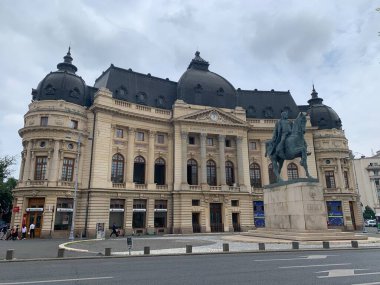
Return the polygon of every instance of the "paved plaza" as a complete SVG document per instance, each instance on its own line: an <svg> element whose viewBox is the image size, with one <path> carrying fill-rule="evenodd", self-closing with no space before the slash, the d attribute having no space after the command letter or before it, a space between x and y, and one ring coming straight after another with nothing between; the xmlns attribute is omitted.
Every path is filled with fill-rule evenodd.
<svg viewBox="0 0 380 285"><path fill-rule="evenodd" d="M144 251L144 247L149 246L151 255L182 254L186 253L186 245L192 245L192 253L213 253L222 252L224 243L229 243L229 251L234 252L246 252L259 250L258 243L265 243L266 250L274 251L279 250L289 250L293 247L291 241L264 238L260 238L228 233L230 234L209 234L187 235L144 236L132 236L133 246L131 250L131 255L143 255ZM6 250L14 249L14 259L29 259L52 258L57 257L58 247L65 248L65 257L92 257L104 255L106 248L111 248L112 256L124 256L129 255L127 243L127 237L119 237L110 239L100 240L94 239L90 240L80 239L71 242L65 239L32 239L12 241L0 241L0 260L5 260ZM360 248L373 248L380 247L380 237L375 229L370 228L366 234L369 238L365 240L358 241ZM318 249L322 249L322 242L300 242L299 245L300 250ZM351 248L351 241L332 241L329 248Z"/></svg>

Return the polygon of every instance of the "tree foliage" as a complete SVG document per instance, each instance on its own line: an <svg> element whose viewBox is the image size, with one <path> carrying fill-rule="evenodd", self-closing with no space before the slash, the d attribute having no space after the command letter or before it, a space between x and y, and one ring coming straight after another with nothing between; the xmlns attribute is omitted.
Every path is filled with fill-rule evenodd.
<svg viewBox="0 0 380 285"><path fill-rule="evenodd" d="M15 157L7 156L0 158L0 220L2 219L8 222L10 221L12 206L12 199L13 201L12 190L17 186L17 181L14 177L9 177L12 171L10 167L15 164Z"/></svg>
<svg viewBox="0 0 380 285"><path fill-rule="evenodd" d="M363 213L363 218L366 219L375 219L375 213L373 209L371 207L367 206L366 205L365 210Z"/></svg>

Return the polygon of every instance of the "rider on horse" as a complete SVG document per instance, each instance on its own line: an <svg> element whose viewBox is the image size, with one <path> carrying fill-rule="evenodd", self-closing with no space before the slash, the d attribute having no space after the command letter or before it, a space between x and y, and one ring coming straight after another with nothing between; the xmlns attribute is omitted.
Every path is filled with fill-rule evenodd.
<svg viewBox="0 0 380 285"><path fill-rule="evenodd" d="M284 111L281 114L281 119L276 123L275 128L272 139L273 147L272 152L269 154L272 155L276 153L281 157L285 157L285 139L291 134L292 128L292 122L288 120L288 112Z"/></svg>

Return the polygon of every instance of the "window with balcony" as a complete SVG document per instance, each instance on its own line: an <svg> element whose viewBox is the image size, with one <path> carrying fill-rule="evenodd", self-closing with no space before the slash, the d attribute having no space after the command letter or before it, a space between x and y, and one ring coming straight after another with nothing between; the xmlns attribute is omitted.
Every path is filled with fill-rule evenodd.
<svg viewBox="0 0 380 285"><path fill-rule="evenodd" d="M133 178L133 182L137 184L145 184L145 159L141 156L137 156L134 161L134 169Z"/></svg>
<svg viewBox="0 0 380 285"><path fill-rule="evenodd" d="M225 164L226 180L226 184L232 187L235 182L234 175L234 166L232 162L230 161L226 161Z"/></svg>
<svg viewBox="0 0 380 285"><path fill-rule="evenodd" d="M207 177L207 181L208 185L212 186L216 186L217 185L216 172L216 163L212 160L208 160L206 164Z"/></svg>
<svg viewBox="0 0 380 285"><path fill-rule="evenodd" d="M261 170L259 165L256 163L252 163L250 166L250 178L251 186L253 186L255 188L262 188L261 174Z"/></svg>
<svg viewBox="0 0 380 285"><path fill-rule="evenodd" d="M198 185L198 170L197 161L193 159L189 159L187 163L187 181L189 185Z"/></svg>
<svg viewBox="0 0 380 285"><path fill-rule="evenodd" d="M157 185L165 185L166 172L165 165L165 160L162 158L158 158L155 162L154 181Z"/></svg>
<svg viewBox="0 0 380 285"><path fill-rule="evenodd" d="M123 183L124 181L124 158L121 154L117 153L118 154L113 155L112 159L111 176L111 181L114 183Z"/></svg>

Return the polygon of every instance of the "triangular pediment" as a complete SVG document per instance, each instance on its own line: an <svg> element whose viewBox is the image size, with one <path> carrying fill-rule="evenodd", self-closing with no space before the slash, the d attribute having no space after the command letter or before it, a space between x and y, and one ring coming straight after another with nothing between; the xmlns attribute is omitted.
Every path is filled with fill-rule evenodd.
<svg viewBox="0 0 380 285"><path fill-rule="evenodd" d="M212 109L198 111L190 114L185 115L176 119L176 121L180 121L200 123L219 124L229 125L242 126L247 126L247 123L244 121L219 109L215 108L210 108Z"/></svg>

